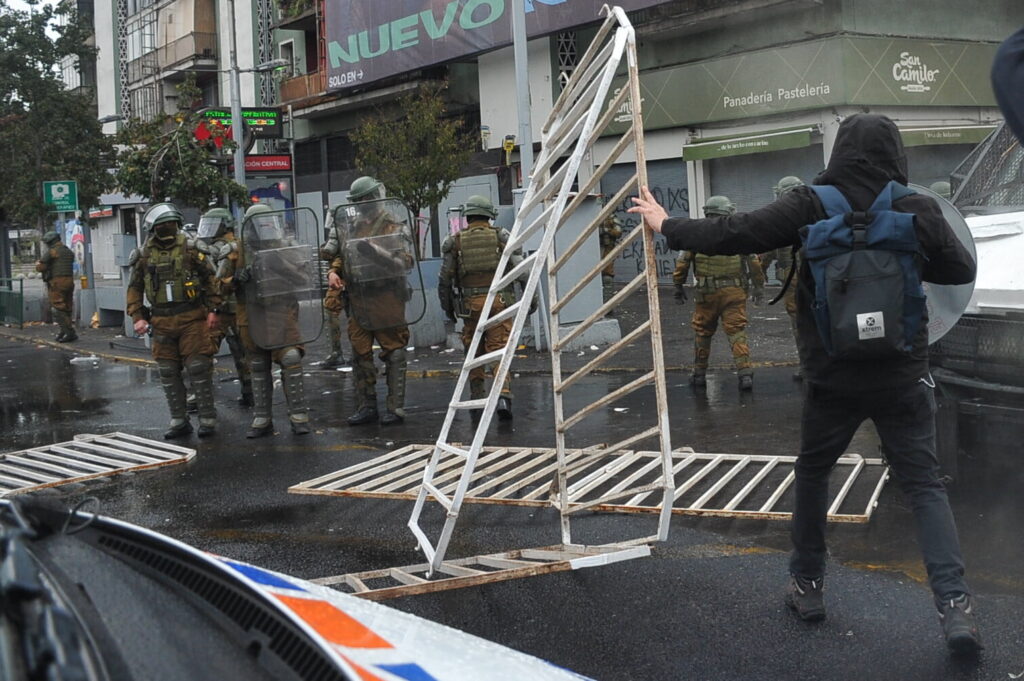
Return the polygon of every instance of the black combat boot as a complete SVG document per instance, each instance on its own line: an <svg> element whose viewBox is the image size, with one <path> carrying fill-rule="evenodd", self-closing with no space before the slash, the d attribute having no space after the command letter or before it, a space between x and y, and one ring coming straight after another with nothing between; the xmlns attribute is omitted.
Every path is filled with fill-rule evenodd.
<svg viewBox="0 0 1024 681"><path fill-rule="evenodd" d="M353 414L346 419L347 423L351 426L356 426L378 421L379 417L377 407L367 404L362 406Z"/></svg>
<svg viewBox="0 0 1024 681"><path fill-rule="evenodd" d="M753 379L751 374L743 374L739 376L738 382L739 390L744 392L753 390Z"/></svg>
<svg viewBox="0 0 1024 681"><path fill-rule="evenodd" d="M499 420L504 421L509 421L513 419L512 406L512 401L510 396L500 396L497 405L496 410Z"/></svg>
<svg viewBox="0 0 1024 681"><path fill-rule="evenodd" d="M163 433L163 438L167 440L174 439L186 436L193 432L192 424L186 419L177 423L172 422L171 426Z"/></svg>

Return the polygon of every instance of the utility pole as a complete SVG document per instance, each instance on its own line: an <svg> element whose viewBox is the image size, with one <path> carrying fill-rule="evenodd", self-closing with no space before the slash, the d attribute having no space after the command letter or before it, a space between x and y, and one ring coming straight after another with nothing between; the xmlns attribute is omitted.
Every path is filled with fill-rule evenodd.
<svg viewBox="0 0 1024 681"><path fill-rule="evenodd" d="M522 182L523 187L528 186L533 164L533 149L531 117L532 113L532 106L529 85L529 79L526 30L525 0L513 0L512 11L512 33L514 53L516 92L518 105L520 155Z"/></svg>
<svg viewBox="0 0 1024 681"><path fill-rule="evenodd" d="M232 129L232 135L236 146L234 152L234 180L242 186L246 186L245 153L243 146L243 128L242 111L240 95L240 73L237 58L237 48L235 6L234 0L229 0L229 10L231 15L230 46L230 74ZM235 206L236 219L240 219L242 208Z"/></svg>

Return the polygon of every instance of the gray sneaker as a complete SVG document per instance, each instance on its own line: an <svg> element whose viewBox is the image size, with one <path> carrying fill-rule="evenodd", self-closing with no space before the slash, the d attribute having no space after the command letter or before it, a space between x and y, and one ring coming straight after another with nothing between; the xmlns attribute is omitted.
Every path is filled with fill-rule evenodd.
<svg viewBox="0 0 1024 681"><path fill-rule="evenodd" d="M984 649L980 637L973 610L973 601L968 594L952 594L936 602L945 638L949 649L956 654L972 654Z"/></svg>
<svg viewBox="0 0 1024 681"><path fill-rule="evenodd" d="M787 605L794 610L801 620L808 621L819 621L824 620L826 615L823 597L823 577L811 579L793 575L790 580L785 600Z"/></svg>

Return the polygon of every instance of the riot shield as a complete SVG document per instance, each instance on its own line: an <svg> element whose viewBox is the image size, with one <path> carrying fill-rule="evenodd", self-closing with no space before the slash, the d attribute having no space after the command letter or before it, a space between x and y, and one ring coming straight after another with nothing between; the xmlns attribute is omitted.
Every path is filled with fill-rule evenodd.
<svg viewBox="0 0 1024 681"><path fill-rule="evenodd" d="M279 211L267 211L253 215L243 221L240 240L246 264L251 268L251 277L243 287L251 340L259 347L269 350L311 342L320 335L323 315L318 257L320 229L316 215L308 207Z"/></svg>
<svg viewBox="0 0 1024 681"><path fill-rule="evenodd" d="M395 198L340 205L335 210L333 216L340 244L342 270L349 315L365 330L382 330L415 324L423 315L427 305L411 227L414 223L407 207Z"/></svg>
<svg viewBox="0 0 1024 681"><path fill-rule="evenodd" d="M974 281L968 284L956 285L942 285L924 282L923 286L927 297L926 303L928 315L929 344L935 343L951 329L960 318L970 301L974 288ZM913 184L907 185L918 193L926 195L936 200L942 209L943 216L952 228L954 233L973 258L977 259L975 246L969 227L961 214L949 201L927 188Z"/></svg>

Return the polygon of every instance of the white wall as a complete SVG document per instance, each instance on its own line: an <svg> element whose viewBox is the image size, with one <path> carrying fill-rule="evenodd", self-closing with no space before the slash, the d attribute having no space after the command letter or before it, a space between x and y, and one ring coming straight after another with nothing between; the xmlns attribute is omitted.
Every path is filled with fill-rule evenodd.
<svg viewBox="0 0 1024 681"><path fill-rule="evenodd" d="M519 138L518 101L515 85L515 70L513 48L509 47L482 55L478 59L478 70L481 124L490 127L491 134L488 143L488 149L500 149L505 135L512 134ZM541 140L541 128L553 107L550 42L547 37L528 42L529 81L532 110L531 120L533 141Z"/></svg>

